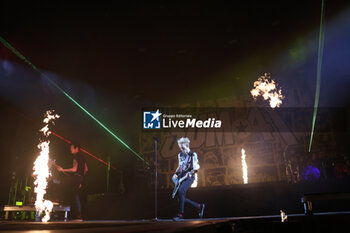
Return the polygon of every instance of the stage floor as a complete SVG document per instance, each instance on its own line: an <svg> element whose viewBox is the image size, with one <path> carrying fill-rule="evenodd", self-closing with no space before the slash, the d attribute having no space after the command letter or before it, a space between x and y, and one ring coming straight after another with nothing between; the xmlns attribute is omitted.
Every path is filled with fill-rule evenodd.
<svg viewBox="0 0 350 233"><path fill-rule="evenodd" d="M145 232L152 232L156 233L163 232L211 232L213 233L218 232L222 233L229 232L298 232L349 232L350 222L350 212L329 212L327 213L316 213L312 216L306 216L303 214L296 214L288 215L288 222L281 223L280 215L221 218L199 219L187 219L176 222L170 219L146 220L124 221L85 221L77 222L73 221L61 222L50 222L46 223L17 221L2 221L0 224L0 232L37 233L59 233L63 232L72 233L80 233L84 232L89 233L95 232L110 233L115 232L122 233ZM342 230L347 228L348 230Z"/></svg>

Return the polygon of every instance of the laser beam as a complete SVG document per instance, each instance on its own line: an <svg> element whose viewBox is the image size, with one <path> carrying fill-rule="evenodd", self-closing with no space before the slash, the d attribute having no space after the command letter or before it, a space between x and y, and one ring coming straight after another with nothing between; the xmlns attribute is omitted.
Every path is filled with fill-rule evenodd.
<svg viewBox="0 0 350 233"><path fill-rule="evenodd" d="M117 170L114 166L107 162L94 155L87 151L83 148L80 148L81 151L89 155L94 158L108 167L112 168L113 170ZM52 131L50 131L52 134L64 141L67 142L67 143L72 145L72 142L67 139L66 139L63 137Z"/></svg>
<svg viewBox="0 0 350 233"><path fill-rule="evenodd" d="M320 86L321 79L322 63L323 57L325 30L324 22L325 6L325 0L322 0L321 11L320 27L319 38L318 54L317 71L317 76L316 89L315 96L314 109L312 122L312 126L308 151L310 152L311 150L314 133L315 126L319 102Z"/></svg>
<svg viewBox="0 0 350 233"><path fill-rule="evenodd" d="M136 156L149 166L149 163L136 152L119 137L104 125L102 122L97 119L89 112L83 107L66 92L57 84L53 81L45 74L40 70L23 55L10 44L3 38L0 35L0 42L12 52L25 62L44 77L50 83L63 93L64 95L89 116L94 120L104 129L110 134L120 143L126 148L130 151Z"/></svg>

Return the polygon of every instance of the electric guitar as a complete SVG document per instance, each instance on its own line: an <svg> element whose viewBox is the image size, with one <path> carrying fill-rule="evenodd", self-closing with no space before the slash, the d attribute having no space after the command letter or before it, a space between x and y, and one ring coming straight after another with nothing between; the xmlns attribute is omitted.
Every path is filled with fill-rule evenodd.
<svg viewBox="0 0 350 233"><path fill-rule="evenodd" d="M48 163L49 168L53 167L51 166L57 167L56 163L56 159L50 159L49 158Z"/></svg>
<svg viewBox="0 0 350 233"><path fill-rule="evenodd" d="M48 164L49 168L51 169L52 166L56 168L57 169L59 167L61 167L56 164L56 159L49 159ZM61 172L66 175L69 173L65 172Z"/></svg>
<svg viewBox="0 0 350 233"><path fill-rule="evenodd" d="M172 195L172 198L174 198L182 182L188 178L192 177L197 171L195 170L190 171L192 172L187 172L185 175L180 178L178 177L177 179L173 178L173 181L175 185L174 188Z"/></svg>

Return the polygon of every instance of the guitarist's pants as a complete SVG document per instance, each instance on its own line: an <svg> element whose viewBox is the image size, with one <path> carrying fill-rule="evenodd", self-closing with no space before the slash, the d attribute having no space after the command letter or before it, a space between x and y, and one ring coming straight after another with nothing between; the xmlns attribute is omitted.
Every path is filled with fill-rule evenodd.
<svg viewBox="0 0 350 233"><path fill-rule="evenodd" d="M180 186L178 191L179 205L179 211L182 215L184 212L184 204L187 203L191 204L193 206L198 209L199 209L199 204L185 197L186 195L187 190L189 189L193 182L194 182L195 178L194 176L191 177L182 182Z"/></svg>
<svg viewBox="0 0 350 233"><path fill-rule="evenodd" d="M73 193L72 192L75 204L75 208L76 216L77 218L81 218L81 212L82 214L81 205L79 194L80 192L80 187L83 182L83 178L82 176L72 175L70 180Z"/></svg>

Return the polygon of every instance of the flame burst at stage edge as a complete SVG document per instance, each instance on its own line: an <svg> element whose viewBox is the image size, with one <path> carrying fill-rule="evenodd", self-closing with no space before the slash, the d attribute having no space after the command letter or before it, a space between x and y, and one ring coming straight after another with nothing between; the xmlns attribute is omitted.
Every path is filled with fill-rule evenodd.
<svg viewBox="0 0 350 233"><path fill-rule="evenodd" d="M34 192L36 193L36 198L35 205L38 217L43 211L45 214L41 221L45 222L49 221L50 217L50 213L53 207L53 203L51 201L43 199L46 192L47 184L47 180L51 174L49 168L49 147L50 141L46 139L51 133L49 130L49 123L54 121L56 119L60 116L56 114L49 110L50 111L46 111L45 118L43 121L46 125L39 131L45 135L45 140L40 142L37 147L40 149L40 153L36 160L35 159L33 170L34 170L33 175L35 178L34 184L35 186Z"/></svg>
<svg viewBox="0 0 350 233"><path fill-rule="evenodd" d="M248 183L248 169L247 164L245 158L246 160L245 150L242 148L241 152L242 156L241 155L242 163L242 168L243 174L242 179L243 177L243 183L246 184Z"/></svg>

